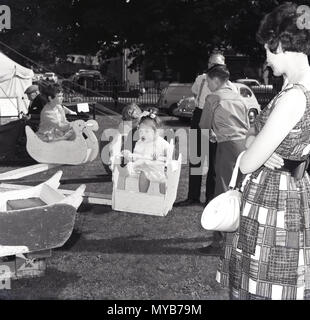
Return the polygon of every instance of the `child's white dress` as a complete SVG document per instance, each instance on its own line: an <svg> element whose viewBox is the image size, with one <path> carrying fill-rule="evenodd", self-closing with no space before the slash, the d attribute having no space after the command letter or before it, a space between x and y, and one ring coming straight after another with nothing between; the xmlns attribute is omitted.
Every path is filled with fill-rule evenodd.
<svg viewBox="0 0 310 320"><path fill-rule="evenodd" d="M134 156L139 158L130 165L132 173L139 173L144 172L146 176L150 181L162 183L166 182L167 178L165 170L165 161L169 151L170 145L166 140L161 137L157 137L155 141L149 142L142 141L140 138L137 142L134 149Z"/></svg>

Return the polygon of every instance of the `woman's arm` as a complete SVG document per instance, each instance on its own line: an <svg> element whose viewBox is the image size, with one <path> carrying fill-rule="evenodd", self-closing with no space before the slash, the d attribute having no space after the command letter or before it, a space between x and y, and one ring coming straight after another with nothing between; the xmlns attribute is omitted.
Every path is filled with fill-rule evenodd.
<svg viewBox="0 0 310 320"><path fill-rule="evenodd" d="M248 131L247 133L246 140L246 146L245 144L246 149L248 149L255 139L255 138L257 134L256 130L254 126L251 126Z"/></svg>
<svg viewBox="0 0 310 320"><path fill-rule="evenodd" d="M305 96L300 89L292 89L278 99L278 100L264 127L263 127L261 131L252 142L242 157L240 163L240 170L245 174L253 172L263 165L266 162L276 149L298 122L304 114L306 105L306 100Z"/></svg>
<svg viewBox="0 0 310 320"><path fill-rule="evenodd" d="M282 167L284 162L282 158L274 152L270 157L264 164L264 166L269 167L267 168L273 169L277 168L278 169ZM247 150L254 141L257 134L257 130L256 130L255 126L251 126L247 134L246 142L245 146Z"/></svg>

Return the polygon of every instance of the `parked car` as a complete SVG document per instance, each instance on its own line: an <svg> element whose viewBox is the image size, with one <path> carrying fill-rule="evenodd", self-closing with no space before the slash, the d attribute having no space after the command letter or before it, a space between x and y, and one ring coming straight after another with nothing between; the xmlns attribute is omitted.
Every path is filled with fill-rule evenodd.
<svg viewBox="0 0 310 320"><path fill-rule="evenodd" d="M102 85L102 81L103 79L100 72L96 70L86 70L82 69L72 77L72 81L80 86L93 90L99 90Z"/></svg>
<svg viewBox="0 0 310 320"><path fill-rule="evenodd" d="M253 121L253 117L260 113L261 109L261 108L253 92L247 85L240 83L234 83L234 84L237 88L240 94L244 99L249 112L249 118L251 122ZM180 118L185 119L191 119L193 112L195 108L195 99L193 96L189 96L180 100L177 104L177 108L173 111L173 115Z"/></svg>
<svg viewBox="0 0 310 320"><path fill-rule="evenodd" d="M92 70L80 69L77 74L79 76L83 75L96 76L101 77L101 75L100 71L96 70Z"/></svg>
<svg viewBox="0 0 310 320"><path fill-rule="evenodd" d="M187 83L171 83L168 87L164 88L161 92L160 96L157 103L158 108L168 112L171 115L173 115L173 111L178 108L177 104L181 99L192 95L191 89L192 85L193 84Z"/></svg>
<svg viewBox="0 0 310 320"><path fill-rule="evenodd" d="M43 79L48 81L52 81L56 83L58 82L58 78L55 73L51 72L46 72L43 77Z"/></svg>
<svg viewBox="0 0 310 320"><path fill-rule="evenodd" d="M259 87L273 90L273 86L271 85L266 85L259 82L258 80L254 79L244 78L246 79L240 79L236 80L237 83L241 83L246 85L250 87L251 88L255 87Z"/></svg>
<svg viewBox="0 0 310 320"><path fill-rule="evenodd" d="M189 120L192 118L193 112L195 108L195 97L193 96L189 96L191 97L185 97L180 100L177 104L177 108L173 111L173 115L184 120L188 119Z"/></svg>
<svg viewBox="0 0 310 320"><path fill-rule="evenodd" d="M102 77L100 72L96 70L89 70L81 69L80 71L73 75L72 80L76 82L80 82L82 83L85 78L90 79L90 78L98 80L102 80Z"/></svg>
<svg viewBox="0 0 310 320"><path fill-rule="evenodd" d="M32 82L37 82L43 79L44 75L43 77L43 74L39 73L34 73L34 75L32 79Z"/></svg>
<svg viewBox="0 0 310 320"><path fill-rule="evenodd" d="M262 109L267 105L278 92L276 88L272 85L269 85L261 84L258 80L254 79L239 79L235 81L247 85L251 88L255 95Z"/></svg>
<svg viewBox="0 0 310 320"><path fill-rule="evenodd" d="M77 74L80 74L84 72L91 71L93 70L81 69L80 69Z"/></svg>

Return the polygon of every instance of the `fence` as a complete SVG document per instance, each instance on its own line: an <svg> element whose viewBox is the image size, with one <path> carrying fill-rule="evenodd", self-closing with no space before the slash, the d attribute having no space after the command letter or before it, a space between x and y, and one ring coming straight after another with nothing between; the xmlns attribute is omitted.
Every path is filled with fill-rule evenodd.
<svg viewBox="0 0 310 320"><path fill-rule="evenodd" d="M111 82L95 79L88 79L84 78L83 84L81 81L76 82L67 80L63 80L62 85L65 90L64 97L65 102L104 102L114 108L122 107L123 105L134 102L143 107L148 106L156 106L161 92L162 88L169 85L169 83L157 83L153 81L142 83L130 84L127 82ZM262 87L256 86L250 86L263 110L270 101L281 89L278 85Z"/></svg>
<svg viewBox="0 0 310 320"><path fill-rule="evenodd" d="M61 83L64 89L64 100L67 102L79 101L110 102L114 103L115 105L122 104L126 104L134 102L143 105L156 105L161 91L160 86L144 88L143 84L131 84L124 82L120 83L116 82L105 82L100 80L88 79L83 82L84 83L65 80Z"/></svg>
<svg viewBox="0 0 310 320"><path fill-rule="evenodd" d="M262 87L252 86L251 88L258 102L261 106L262 109L266 107L269 102L280 92L281 88L282 87L277 86L269 87Z"/></svg>

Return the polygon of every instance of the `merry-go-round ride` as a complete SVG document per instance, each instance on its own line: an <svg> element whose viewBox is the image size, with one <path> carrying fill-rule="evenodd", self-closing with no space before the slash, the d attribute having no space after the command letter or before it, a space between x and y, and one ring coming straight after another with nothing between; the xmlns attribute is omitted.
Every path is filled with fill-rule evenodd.
<svg viewBox="0 0 310 320"><path fill-rule="evenodd" d="M134 174L128 175L128 171L126 167L121 165L120 157L117 159L114 168L112 176L113 181L112 208L117 211L121 211L160 216L166 216L172 208L176 198L182 162L182 156L180 153L177 160L173 160L174 150L174 141L171 140L168 154L164 166L166 174L165 193L160 193L160 183L151 181L147 192L145 193L139 191L139 174ZM153 160L142 160L141 165L153 165L155 164Z"/></svg>
<svg viewBox="0 0 310 320"><path fill-rule="evenodd" d="M71 141L59 141L47 143L42 141L28 125L24 127L26 138L26 148L29 156L35 160L36 164L5 172L0 174L0 193L0 262L1 268L0 277L12 279L42 275L46 267L45 259L51 255L51 250L63 246L72 234L77 214L77 210L83 201L83 197L88 196L85 192L86 186L82 185L75 191L59 189L62 171L58 172L48 180L33 187L3 182L10 180L15 180L63 165L81 165L95 160L98 155L99 147L97 139L93 131L99 130L96 120L75 120L72 124L75 135L75 139ZM20 134L12 135L18 124L18 120L11 125L11 130L4 131L9 139L1 141L3 145L9 143L15 146L16 142L11 140L20 136Z"/></svg>
<svg viewBox="0 0 310 320"><path fill-rule="evenodd" d="M82 121L85 117L80 114L76 117L77 121L72 124L75 135L74 141L59 141L48 144L38 139L35 133L39 123L39 115L30 119L27 114L29 103L25 91L31 85L34 74L32 70L21 66L0 51L0 166L24 166L17 169L0 173L0 280L7 278L18 278L45 274L45 259L51 255L51 250L62 246L68 240L72 233L77 215L77 210L85 197L91 201L95 198L85 192L86 185L82 185L75 191L59 189L61 172L58 172L48 180L41 183L34 181L35 187L10 183L19 179L63 165L81 165L92 161L97 157L99 150L98 142L94 132L99 127L94 120ZM79 105L85 113L85 103Z"/></svg>
<svg viewBox="0 0 310 320"><path fill-rule="evenodd" d="M170 143L170 150L165 165L167 179L165 194L160 193L158 183L152 182L147 193L138 192L138 176L124 177L123 173L124 168L119 165L115 165L112 175L113 189L112 195L85 192L86 186L82 185L75 191L59 189L61 174L61 170L48 180L33 187L20 184L12 184L13 181L63 165L82 165L95 160L99 153L99 144L94 131L98 130L98 123L94 120L77 120L71 123L76 136L74 140L43 142L27 124L24 129L26 137L26 149L29 156L39 163L6 172L0 174L0 240L0 265L8 267L9 272L3 273L2 277L8 277L12 279L45 275L46 259L51 256L51 250L62 246L69 238L73 231L78 209L83 201L93 204L110 205L113 210L151 215L164 216L171 210L176 197L180 175L182 158L180 154L177 160L173 160L174 148L173 140Z"/></svg>
<svg viewBox="0 0 310 320"><path fill-rule="evenodd" d="M26 148L29 155L39 163L64 164L73 165L77 165L93 161L98 156L99 150L98 141L93 131L97 131L99 127L97 122L94 120L90 120L86 122L82 120L77 120L72 123L72 127L75 134L75 139L71 141L67 140L62 140L53 142L45 142L40 139L31 128L30 126L26 126L25 128L27 140Z"/></svg>

